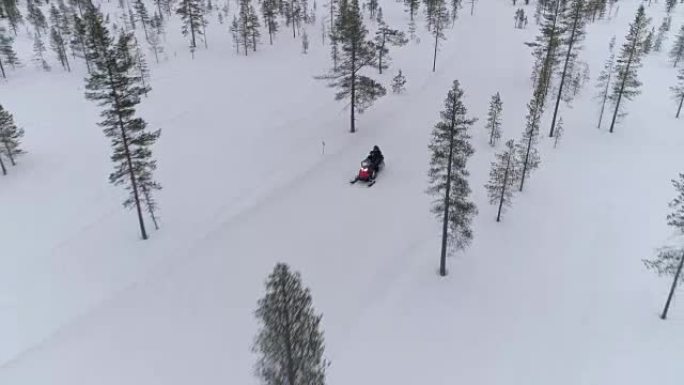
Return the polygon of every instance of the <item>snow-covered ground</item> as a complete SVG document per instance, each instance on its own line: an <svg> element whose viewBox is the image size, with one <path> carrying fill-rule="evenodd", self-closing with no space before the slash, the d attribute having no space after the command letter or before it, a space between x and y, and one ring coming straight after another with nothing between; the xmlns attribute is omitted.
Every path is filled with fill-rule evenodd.
<svg viewBox="0 0 684 385"><path fill-rule="evenodd" d="M667 322L657 318L670 283L646 270L641 262L668 238L667 202L675 195L669 180L682 170L684 139L668 89L676 75L664 53L648 56L641 74L645 92L626 107L629 114L613 135L596 129L597 111L593 86L613 34L620 45L639 2L622 1L616 19L590 24L582 57L590 64L592 79L572 108L561 107L566 132L558 149L542 134L542 163L501 223L495 223L495 206L489 206L484 188L493 156L483 125L489 97L499 90L504 102L504 139L520 137L530 92L531 55L523 43L538 33L531 16L526 30L512 29L514 8L508 0L477 2L474 17L464 8L439 53L436 73L431 73L431 37L418 22L420 39L393 51L393 67L380 77L386 85L400 67L408 79L406 94L386 96L358 119L358 134L347 134L348 112L322 81L313 79L329 69L328 46L321 45L319 24L310 27L311 51L303 56L300 42L283 30L274 46L263 45L255 56L235 56L226 26L210 19L208 49L199 49L192 61L176 24L168 26L167 61L151 65L153 91L140 107L141 116L164 131L154 151L159 163L161 228L146 242L138 240L134 214L121 208L123 191L106 183L110 166L108 142L97 125L98 107L83 98L85 70L78 65L73 73L41 73L29 63L30 51L22 49L25 66L0 85L0 102L26 130L24 146L28 152L0 183L2 251L0 255L0 383L16 385L53 384L253 384L251 343L257 327L253 314L264 280L277 260L291 264L312 290L315 307L324 314L329 384L517 384L521 385L680 384L684 334L684 303L676 297ZM448 260L448 278L437 277L440 225L429 212L427 188L428 139L453 78L462 82L470 114L481 118L471 135L476 152L469 164L474 199L479 209L472 247ZM384 150L387 166L372 189L347 185L360 160L375 143ZM408 19L401 3L380 1L389 24L406 30ZM654 3L647 11L658 26L665 6ZM669 42L684 20L681 9L675 11Z"/></svg>

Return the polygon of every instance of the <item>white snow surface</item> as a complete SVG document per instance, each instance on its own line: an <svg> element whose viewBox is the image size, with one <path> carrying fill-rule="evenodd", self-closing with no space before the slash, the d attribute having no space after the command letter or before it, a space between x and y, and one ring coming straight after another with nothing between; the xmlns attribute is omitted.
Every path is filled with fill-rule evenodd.
<svg viewBox="0 0 684 385"><path fill-rule="evenodd" d="M593 77L572 108L561 106L566 132L557 150L546 136L551 114L546 112L540 145L542 164L499 224L484 188L496 149L488 147L484 123L489 97L499 90L504 103L503 140L521 136L530 90L531 54L523 44L539 32L532 19L534 4L524 7L531 21L526 30L513 30L514 8L510 1L478 1L474 17L466 6L440 48L436 73L431 72L432 40L418 17L419 41L392 50L393 66L379 78L387 85L400 67L408 79L406 94L385 96L358 119L358 134L348 134L348 109L322 81L313 78L329 69L329 47L321 45L319 20L308 31L312 46L307 56L285 26L273 46L261 45L256 55L236 56L226 26L210 18L207 50L200 46L192 60L175 19L168 27L167 59L157 65L150 56L153 90L140 106L138 113L163 134L153 150L159 163L161 225L148 241L139 240L134 213L121 208L123 189L108 184L110 148L97 123L99 109L84 97L85 68L79 62L72 73L63 73L49 52L53 72L43 74L30 63L30 42L22 30L18 44L25 65L0 84L0 102L26 131L24 147L28 152L0 183L0 235L0 385L143 384L255 384L251 346L258 325L253 314L267 274L279 260L301 272L323 317L329 384L681 385L684 348L684 302L676 296L667 322L658 317L671 282L646 270L641 262L668 239L667 202L675 195L669 180L682 170L684 138L668 88L676 78L665 52L646 57L640 76L644 83L643 94L627 104L628 115L613 134L596 129L597 111L593 85L607 55L608 40L615 34L620 45L639 2L623 1L616 18L591 24L581 57L589 63ZM462 82L470 115L481 118L471 132L475 153L468 165L473 198L479 209L472 246L448 259L449 276L437 277L441 223L429 213L430 197L426 195L429 137L454 78ZM387 166L371 189L346 183L374 143L385 152ZM401 2L379 1L390 25L406 30L408 21ZM657 27L665 5L655 3L646 10ZM665 50L684 20L678 8ZM319 17L327 12L318 4Z"/></svg>

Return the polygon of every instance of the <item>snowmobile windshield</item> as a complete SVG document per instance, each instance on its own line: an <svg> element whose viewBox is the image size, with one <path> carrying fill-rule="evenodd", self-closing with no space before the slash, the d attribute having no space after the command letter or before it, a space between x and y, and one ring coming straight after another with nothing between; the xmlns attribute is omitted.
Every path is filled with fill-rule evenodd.
<svg viewBox="0 0 684 385"><path fill-rule="evenodd" d="M372 165L371 164L370 160L366 159L363 162L362 160L361 167L364 168L368 168Z"/></svg>

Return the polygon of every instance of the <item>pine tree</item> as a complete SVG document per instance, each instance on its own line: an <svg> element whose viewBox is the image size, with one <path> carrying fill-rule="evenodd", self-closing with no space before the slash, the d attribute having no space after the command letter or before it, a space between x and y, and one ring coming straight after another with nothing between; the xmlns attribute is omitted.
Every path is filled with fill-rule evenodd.
<svg viewBox="0 0 684 385"><path fill-rule="evenodd" d="M666 0L666 11L668 14L672 12L674 8L677 4L677 0Z"/></svg>
<svg viewBox="0 0 684 385"><path fill-rule="evenodd" d="M256 12L251 3L250 3L248 7L248 22L247 27L248 34L251 39L251 47L255 53L257 50L257 46L260 40L261 33L260 32L260 24L258 16Z"/></svg>
<svg viewBox="0 0 684 385"><path fill-rule="evenodd" d="M377 65L376 50L372 42L367 40L368 32L363 23L358 4L358 0L339 0L339 10L335 27L335 33L330 35L335 45L340 47L340 63L329 74L318 78L330 80L330 87L338 88L335 100L350 99L350 132L355 133L355 112L362 113L367 108L378 98L386 94L385 88L374 80L360 73L364 67Z"/></svg>
<svg viewBox="0 0 684 385"><path fill-rule="evenodd" d="M554 148L556 148L559 142L563 135L564 129L564 127L562 117L559 117L558 123L556 129L554 133Z"/></svg>
<svg viewBox="0 0 684 385"><path fill-rule="evenodd" d="M86 26L83 20L76 15L73 15L73 36L69 44L70 44L71 49L74 56L81 58L85 61L88 73L92 72L91 71L90 57L89 57L86 45L86 41L87 35Z"/></svg>
<svg viewBox="0 0 684 385"><path fill-rule="evenodd" d="M255 369L257 375L265 385L298 384L325 385L325 371L328 363L324 358L324 338L320 323L323 315L316 314L312 304L312 297L309 289L303 286L299 272L292 272L286 264L278 263L266 281L266 295L259 300L255 314L261 326L255 340L253 351L260 355Z"/></svg>
<svg viewBox="0 0 684 385"><path fill-rule="evenodd" d="M150 192L160 187L153 180L151 176L156 167L156 162L152 158L151 147L160 135L160 131L148 132L146 121L136 116L135 108L140 102L140 98L148 89L142 86L141 78L135 72L136 64L130 52L132 34L122 32L115 45L102 21L102 15L94 8L87 12L92 14L89 18L89 36L88 40L89 49L94 52L93 59L94 68L86 84L86 97L105 109L100 113L104 119L99 124L104 130L105 135L111 139L113 150L111 158L115 165L115 170L109 175L110 182L115 185L125 185L130 195L124 202L124 207L136 209L142 239L148 238L142 213L144 202L143 191Z"/></svg>
<svg viewBox="0 0 684 385"><path fill-rule="evenodd" d="M379 8L378 0L368 0L368 2L367 6L369 11L369 15L371 19L375 19Z"/></svg>
<svg viewBox="0 0 684 385"><path fill-rule="evenodd" d="M558 75L559 84L557 94L551 126L549 133L549 137L553 137L560 104L563 94L563 89L568 76L576 65L577 55L585 35L585 21L584 16L585 0L569 0L570 4L559 17L560 28L563 33L560 39L559 49L566 51L562 70Z"/></svg>
<svg viewBox="0 0 684 385"><path fill-rule="evenodd" d="M66 45L64 40L60 32L53 26L50 31L50 41L51 47L55 53L63 68L70 72L70 67L66 50Z"/></svg>
<svg viewBox="0 0 684 385"><path fill-rule="evenodd" d="M671 22L671 17L667 16L662 20L661 24L658 29L658 33L657 34L653 45L653 49L655 52L659 52L662 50L662 46L666 38L666 34L669 30L669 26Z"/></svg>
<svg viewBox="0 0 684 385"><path fill-rule="evenodd" d="M13 166L16 164L15 157L22 154L24 152L20 149L21 139L24 134L23 129L17 127L11 114L0 105L0 158L4 155L8 158ZM0 159L0 164L3 174L6 175L6 170Z"/></svg>
<svg viewBox="0 0 684 385"><path fill-rule="evenodd" d="M236 53L239 54L242 43L241 37L242 35L240 26L241 26L236 16L234 15L230 30L233 40L234 47L236 48Z"/></svg>
<svg viewBox="0 0 684 385"><path fill-rule="evenodd" d="M5 15L4 17L8 20L8 23L12 30L15 36L17 35L17 27L23 23L23 17L17 5L17 0L1 0L0 3Z"/></svg>
<svg viewBox="0 0 684 385"><path fill-rule="evenodd" d="M648 55L651 51L653 48L655 37L655 27L653 27L646 36L645 40L644 41L643 53L644 55Z"/></svg>
<svg viewBox="0 0 684 385"><path fill-rule="evenodd" d="M672 60L674 68L677 66L684 55L684 25L682 25L678 34L675 38L675 42L670 52L670 57Z"/></svg>
<svg viewBox="0 0 684 385"><path fill-rule="evenodd" d="M533 48L533 55L535 59L534 79L535 83L535 89L540 84L543 91L542 96L542 102L541 106L544 106L551 83L552 77L560 63L560 47L563 41L562 39L565 34L565 26L562 20L562 15L566 14L567 10L567 0L554 0L542 5L549 8L544 14L543 20L540 30L540 35L536 39L534 43L527 43L527 45Z"/></svg>
<svg viewBox="0 0 684 385"><path fill-rule="evenodd" d="M46 49L42 39L39 34L35 34L34 37L33 49L34 55L33 61L40 67L45 71L50 71L51 68L45 59L45 55Z"/></svg>
<svg viewBox="0 0 684 385"><path fill-rule="evenodd" d="M278 24L277 20L278 14L278 7L277 0L263 0L261 4L262 8L261 9L265 24L268 30L269 38L269 42L272 46L273 42L273 39L278 30Z"/></svg>
<svg viewBox="0 0 684 385"><path fill-rule="evenodd" d="M0 73L4 79L6 76L5 70L3 62L11 65L13 69L19 64L19 60L14 50L13 45L14 39L9 35L4 27L0 27Z"/></svg>
<svg viewBox="0 0 684 385"><path fill-rule="evenodd" d="M449 20L449 14L444 0L430 0L426 7L427 23L428 29L434 37L433 72L436 70L436 59L440 40L447 40L444 31L448 26Z"/></svg>
<svg viewBox="0 0 684 385"><path fill-rule="evenodd" d="M677 287L684 263L684 248L680 247L665 247L660 249L655 259L651 260L644 260L646 267L655 271L658 275L673 276L673 280L668 297L661 318L666 319L667 315L674 292ZM684 174L680 173L678 180L672 180L672 183L678 193L674 200L669 203L669 207L674 210L667 216L668 225L674 227L679 236L684 232Z"/></svg>
<svg viewBox="0 0 684 385"><path fill-rule="evenodd" d="M496 155L496 161L491 163L490 178L489 182L485 186L488 192L490 204L498 204L498 210L496 219L497 223L501 220L501 216L505 209L511 205L515 186L520 178L519 172L515 155L514 140L508 140L505 145L505 149L500 153Z"/></svg>
<svg viewBox="0 0 684 385"><path fill-rule="evenodd" d="M485 126L487 130L489 138L489 142L490 146L494 147L501 136L501 125L502 101L499 92L492 96L490 103L487 122Z"/></svg>
<svg viewBox="0 0 684 385"><path fill-rule="evenodd" d="M597 88L601 91L597 96L601 101L601 109L597 128L601 127L604 112L607 100L609 99L610 93L609 94L615 62L615 57L614 48L616 39L614 35L609 44L609 57L606 61L603 69L598 78Z"/></svg>
<svg viewBox="0 0 684 385"><path fill-rule="evenodd" d="M403 32L390 28L384 21L382 17L382 9L380 8L378 12L378 28L376 32L374 42L377 50L378 64L378 70L380 74L382 74L382 70L388 68L390 61L388 46L404 46L408 41Z"/></svg>
<svg viewBox="0 0 684 385"><path fill-rule="evenodd" d="M671 90L675 99L676 99L678 103L678 107L676 115L676 118L679 118L682 108L683 103L684 105L684 68L681 68L678 73L677 77L678 81L677 85L671 87Z"/></svg>
<svg viewBox="0 0 684 385"><path fill-rule="evenodd" d="M448 253L447 244L451 245L457 250L462 250L469 244L473 236L471 226L472 218L476 215L477 210L473 202L469 200L470 190L467 178L469 174L466 168L467 161L474 151L469 141L470 137L467 131L475 123L476 119L466 117L467 110L462 100L463 94L458 81L454 80L452 87L447 96L444 109L441 113L442 120L434 126L430 145L431 157L429 173L430 186L427 192L435 198L432 205L432 212L442 219L442 238L440 262L440 276L446 276L446 257Z"/></svg>
<svg viewBox="0 0 684 385"><path fill-rule="evenodd" d="M540 159L536 147L538 140L540 122L543 111L543 87L538 87L535 91L533 98L528 104L528 113L526 117L526 126L521 139L516 145L517 159L522 168L520 176L520 184L519 191L523 191L524 184L526 179L540 164Z"/></svg>
<svg viewBox="0 0 684 385"><path fill-rule="evenodd" d="M610 129L611 134L613 132L617 119L622 107L621 103L623 98L627 100L631 100L640 93L641 82L638 79L637 72L641 65L641 59L643 55L644 42L646 37L646 31L650 20L646 17L643 5L641 5L638 10L634 20L630 25L628 34L622 48L620 55L617 60L615 71L615 83L610 98L615 106Z"/></svg>
<svg viewBox="0 0 684 385"><path fill-rule="evenodd" d="M418 9L420 5L420 0L404 0L404 3L406 7L410 17L410 21L413 21Z"/></svg>
<svg viewBox="0 0 684 385"><path fill-rule="evenodd" d="M58 8L53 4L51 5L49 15L50 22L52 26L60 35L63 41L68 41L71 34L71 23L67 13L62 12L69 12L69 10L63 9L67 6L60 0L60 8Z"/></svg>
<svg viewBox="0 0 684 385"><path fill-rule="evenodd" d="M27 21L34 27L37 34L40 35L41 31L45 31L47 28L47 21L40 7L36 4L35 0L27 0Z"/></svg>
<svg viewBox="0 0 684 385"><path fill-rule="evenodd" d="M159 55L163 53L164 49L159 38L159 34L155 31L151 31L149 37L148 42L149 48L152 52L153 53L155 58L155 61L158 65L159 61Z"/></svg>
<svg viewBox="0 0 684 385"><path fill-rule="evenodd" d="M406 79L401 70L401 68L398 73L393 79L392 85L392 89L394 93L399 94L403 93L405 89Z"/></svg>
<svg viewBox="0 0 684 385"><path fill-rule="evenodd" d="M190 47L192 50L198 47L196 42L197 36L202 34L202 28L203 20L202 9L199 0L180 0L176 13L180 16L183 24L181 30L184 37L190 35Z"/></svg>
<svg viewBox="0 0 684 385"><path fill-rule="evenodd" d="M132 58L135 64L135 68L137 75L140 80L141 87L144 91L144 95L147 96L150 89L149 85L150 83L150 76L149 69L146 62L144 54L136 38L133 36L132 43L133 41L132 49L131 49L133 57Z"/></svg>
<svg viewBox="0 0 684 385"><path fill-rule="evenodd" d="M308 54L309 42L308 36L305 30L302 34L302 50L303 54Z"/></svg>
<svg viewBox="0 0 684 385"><path fill-rule="evenodd" d="M151 19L148 11L143 1L141 0L134 0L133 5L137 19L142 25L146 40L149 40L148 26L151 24Z"/></svg>
<svg viewBox="0 0 684 385"><path fill-rule="evenodd" d="M239 40L244 50L244 54L248 56L248 49L251 48L254 52L256 50L260 35L259 27L260 27L257 14L251 4L251 0L240 0L239 7L239 17L237 21L238 25L237 31L239 35Z"/></svg>

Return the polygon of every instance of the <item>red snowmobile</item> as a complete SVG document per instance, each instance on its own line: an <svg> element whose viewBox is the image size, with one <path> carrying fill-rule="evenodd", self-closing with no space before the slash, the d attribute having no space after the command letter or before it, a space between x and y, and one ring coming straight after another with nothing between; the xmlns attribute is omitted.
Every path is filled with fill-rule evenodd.
<svg viewBox="0 0 684 385"><path fill-rule="evenodd" d="M371 152L368 157L361 162L361 167L358 172L355 178L350 181L351 185L359 181L366 182L369 188L370 187L375 184L377 174L384 166L384 157L376 145Z"/></svg>

